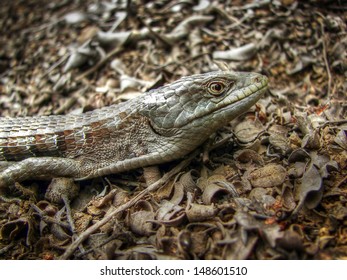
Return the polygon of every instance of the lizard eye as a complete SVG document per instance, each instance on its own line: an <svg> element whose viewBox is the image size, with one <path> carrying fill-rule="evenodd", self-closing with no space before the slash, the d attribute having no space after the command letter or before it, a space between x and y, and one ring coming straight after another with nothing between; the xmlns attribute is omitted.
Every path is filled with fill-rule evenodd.
<svg viewBox="0 0 347 280"><path fill-rule="evenodd" d="M210 82L207 86L208 90L212 95L217 96L221 95L224 91L226 87L226 84L224 82L218 81L212 81L214 82Z"/></svg>

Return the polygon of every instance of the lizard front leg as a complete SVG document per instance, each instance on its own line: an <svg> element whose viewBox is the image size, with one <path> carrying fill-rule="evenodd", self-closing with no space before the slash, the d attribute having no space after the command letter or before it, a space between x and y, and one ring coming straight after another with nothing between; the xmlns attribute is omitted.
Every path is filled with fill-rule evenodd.
<svg viewBox="0 0 347 280"><path fill-rule="evenodd" d="M25 159L19 162L11 162L11 164L0 172L0 188L4 188L14 183L33 178L43 179L46 178L61 177L78 178L81 173L81 163L76 160L67 158L49 157L39 157L35 158L31 158Z"/></svg>

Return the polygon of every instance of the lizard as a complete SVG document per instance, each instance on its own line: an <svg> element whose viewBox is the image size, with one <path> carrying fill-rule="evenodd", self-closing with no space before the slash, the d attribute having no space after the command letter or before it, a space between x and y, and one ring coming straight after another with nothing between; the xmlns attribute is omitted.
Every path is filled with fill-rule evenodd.
<svg viewBox="0 0 347 280"><path fill-rule="evenodd" d="M0 188L5 188L15 183L30 179L47 179L57 177L64 177L82 180L131 170L137 168L156 165L178 159L193 151L219 129L254 105L268 88L268 78L264 75L249 72L215 71L183 77L172 83L147 92L127 101L76 115L75 114L25 117L0 117L0 124Z"/></svg>

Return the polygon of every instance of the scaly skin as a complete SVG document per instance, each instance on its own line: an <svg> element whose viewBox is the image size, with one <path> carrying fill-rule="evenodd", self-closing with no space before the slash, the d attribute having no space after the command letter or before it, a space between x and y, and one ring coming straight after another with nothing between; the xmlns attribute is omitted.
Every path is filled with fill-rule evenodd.
<svg viewBox="0 0 347 280"><path fill-rule="evenodd" d="M77 115L42 116L19 118L0 118L0 165L6 166L0 173L0 187L5 187L11 184L32 178L70 177L78 180L110 174L162 163L177 159L189 153L201 144L214 132L251 107L267 89L268 81L266 77L256 73L230 72L219 71L184 77L170 84L148 92L133 100Z"/></svg>

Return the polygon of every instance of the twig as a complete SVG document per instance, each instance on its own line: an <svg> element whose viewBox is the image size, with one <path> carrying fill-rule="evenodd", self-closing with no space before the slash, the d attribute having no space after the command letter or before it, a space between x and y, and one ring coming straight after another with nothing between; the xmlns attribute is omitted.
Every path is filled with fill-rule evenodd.
<svg viewBox="0 0 347 280"><path fill-rule="evenodd" d="M162 178L151 185L146 189L142 191L126 203L120 206L113 211L107 215L101 220L89 228L85 231L69 246L65 252L60 258L60 259L64 260L68 259L83 241L84 241L93 233L112 219L117 214L126 210L131 207L139 200L148 194L155 191L170 178L179 172L190 163L191 160L198 154L199 150L194 151L188 158L184 160L174 168L163 176Z"/></svg>
<svg viewBox="0 0 347 280"><path fill-rule="evenodd" d="M10 243L9 245L5 246L4 247L0 249L0 256L4 254L10 250L15 246L15 243Z"/></svg>
<svg viewBox="0 0 347 280"><path fill-rule="evenodd" d="M90 253L91 253L97 249L100 248L108 243L113 240L117 238L117 235L115 234L113 234L110 236L105 240L99 244L98 244L82 253L78 254L77 255L78 258L80 258Z"/></svg>
<svg viewBox="0 0 347 280"><path fill-rule="evenodd" d="M66 229L70 230L70 228L69 224L66 223L58 220L47 215L47 214L34 204L31 204L31 206L37 213L41 218L41 219L47 223L54 224L56 224Z"/></svg>
<svg viewBox="0 0 347 280"><path fill-rule="evenodd" d="M331 96L331 85L332 79L331 74L327 57L327 52L325 38L324 26L322 22L320 21L319 21L321 29L322 37L323 55L323 57L327 73L328 77L328 88L327 93L328 99L330 102ZM323 15L321 13L317 12L316 12L318 15L324 19L325 19Z"/></svg>
<svg viewBox="0 0 347 280"><path fill-rule="evenodd" d="M331 87L332 79L331 74L327 57L326 45L324 37L324 29L323 24L321 24L321 28L323 37L322 39L323 49L323 56L325 64L328 77L328 90L327 94L330 101L331 98Z"/></svg>
<svg viewBox="0 0 347 280"><path fill-rule="evenodd" d="M148 28L148 29L150 33L151 34L161 42L167 47L171 47L173 46L173 42L171 42L164 36L154 31L146 22L141 19L143 18L138 17L139 22Z"/></svg>
<svg viewBox="0 0 347 280"><path fill-rule="evenodd" d="M44 78L49 74L56 68L64 62L69 56L68 54L65 54L46 71L41 78L42 79Z"/></svg>
<svg viewBox="0 0 347 280"><path fill-rule="evenodd" d="M338 188L347 180L347 176L344 177L344 178L337 183L336 188Z"/></svg>
<svg viewBox="0 0 347 280"><path fill-rule="evenodd" d="M76 77L76 80L79 81L86 77L94 72L102 66L114 55L118 53L123 49L123 45L120 46L114 49L105 55L102 60L100 60L97 64L80 75Z"/></svg>
<svg viewBox="0 0 347 280"><path fill-rule="evenodd" d="M234 28L238 26L242 27L243 29L247 28L247 26L243 24L243 20L244 22L249 16L239 19L229 14L223 9L222 9L219 7L214 5L214 6L211 7L211 10L216 12L223 17L232 23L229 27Z"/></svg>

